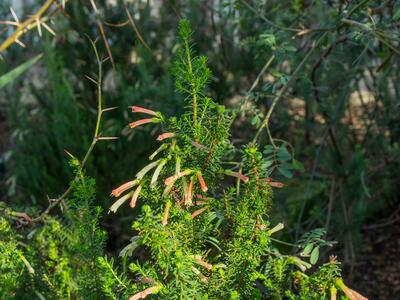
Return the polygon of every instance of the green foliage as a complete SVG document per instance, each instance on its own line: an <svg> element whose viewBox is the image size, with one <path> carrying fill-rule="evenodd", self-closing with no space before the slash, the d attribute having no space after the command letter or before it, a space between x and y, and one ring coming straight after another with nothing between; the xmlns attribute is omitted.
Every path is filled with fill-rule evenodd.
<svg viewBox="0 0 400 300"><path fill-rule="evenodd" d="M4 217L0 217L0 249L1 253L0 262L0 299L9 299L15 295L15 288L19 283L23 276L27 271L24 262L27 262L19 243L21 237L16 234L11 228L10 225Z"/></svg>
<svg viewBox="0 0 400 300"><path fill-rule="evenodd" d="M64 218L61 220L48 216L43 226L27 229L22 232L13 226L11 221L1 217L1 234L0 247L2 254L0 263L1 275L0 295L2 299L30 299L34 298L49 299L100 299L110 294L105 287L109 281L110 269L105 269L103 264L104 258L105 232L99 228L98 221L102 213L101 208L94 206L95 184L93 179L85 177L76 160L72 160L71 164L78 175L79 180L72 183L73 192L71 197L64 202Z"/></svg>

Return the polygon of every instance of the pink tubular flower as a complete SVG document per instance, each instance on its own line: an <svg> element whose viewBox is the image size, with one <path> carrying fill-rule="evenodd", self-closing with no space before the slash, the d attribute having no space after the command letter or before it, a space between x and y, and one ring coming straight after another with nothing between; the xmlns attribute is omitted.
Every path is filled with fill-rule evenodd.
<svg viewBox="0 0 400 300"><path fill-rule="evenodd" d="M195 256L193 257L196 263L202 266L208 270L211 271L212 269L212 265L202 260L201 257L197 256Z"/></svg>
<svg viewBox="0 0 400 300"><path fill-rule="evenodd" d="M153 115L155 116L158 114L155 111L144 108L137 106L131 106L132 110L132 112L139 113L144 113L149 115Z"/></svg>
<svg viewBox="0 0 400 300"><path fill-rule="evenodd" d="M182 171L176 174L169 177L165 180L165 185L169 185L175 182L175 181L181 177L189 175L192 171L192 170L187 169L189 170Z"/></svg>
<svg viewBox="0 0 400 300"><path fill-rule="evenodd" d="M165 139L175 137L175 134L170 132L166 132L168 133L164 133L160 135L157 137L157 141L161 141Z"/></svg>
<svg viewBox="0 0 400 300"><path fill-rule="evenodd" d="M200 173L198 174L197 175L202 191L205 192L209 191L208 190L208 188L204 180L204 179Z"/></svg>
<svg viewBox="0 0 400 300"><path fill-rule="evenodd" d="M269 184L271 187L282 188L286 185L285 184L281 182L273 182L272 178L269 177L269 178L262 179L263 182Z"/></svg>
<svg viewBox="0 0 400 300"><path fill-rule="evenodd" d="M158 119L153 118L149 118L147 119L143 119L136 121L130 123L129 126L130 128L134 128L141 125L149 123L153 123Z"/></svg>
<svg viewBox="0 0 400 300"><path fill-rule="evenodd" d="M338 279L336 282L336 284L346 295L350 300L368 300L367 298L355 291L348 287L343 283L342 279Z"/></svg>
<svg viewBox="0 0 400 300"><path fill-rule="evenodd" d="M232 171L230 170L226 170L225 173L226 175L231 176L238 178L244 182L247 183L249 181L249 177L248 177L241 173Z"/></svg>
<svg viewBox="0 0 400 300"><path fill-rule="evenodd" d="M150 287L142 291L131 296L130 296L129 300L137 300L146 298L146 297L159 291L160 289L160 287L158 286L152 286L154 287Z"/></svg>
<svg viewBox="0 0 400 300"><path fill-rule="evenodd" d="M168 218L170 207L170 203L167 203L165 209L163 218L162 223L163 226L166 226L168 223Z"/></svg>
<svg viewBox="0 0 400 300"><path fill-rule="evenodd" d="M278 188L282 188L286 185L284 183L280 182L270 182L270 184L269 182L270 186Z"/></svg>
<svg viewBox="0 0 400 300"><path fill-rule="evenodd" d="M138 182L137 180L133 180L125 183L117 188L113 190L112 191L111 195L115 197L118 197L124 192L137 184Z"/></svg>
<svg viewBox="0 0 400 300"><path fill-rule="evenodd" d="M131 208L134 208L136 205L137 200L141 190L142 189L142 185L139 185L136 189L132 196L130 203Z"/></svg>
<svg viewBox="0 0 400 300"><path fill-rule="evenodd" d="M208 207L205 207L201 208L197 210L191 214L191 218L193 219L197 216L204 212L207 208Z"/></svg>
<svg viewBox="0 0 400 300"><path fill-rule="evenodd" d="M192 198L193 182L193 177L191 177L189 185L186 192L185 199L185 204L187 205L191 205L192 203Z"/></svg>

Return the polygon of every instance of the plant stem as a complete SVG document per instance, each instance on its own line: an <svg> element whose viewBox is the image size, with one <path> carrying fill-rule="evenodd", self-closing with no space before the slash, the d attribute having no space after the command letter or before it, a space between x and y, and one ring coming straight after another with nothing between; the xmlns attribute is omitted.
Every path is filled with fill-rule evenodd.
<svg viewBox="0 0 400 300"><path fill-rule="evenodd" d="M31 29L31 25L36 23L55 1L56 0L47 0L43 6L39 9L37 13L33 15L24 22L20 24L13 34L6 39L0 46L0 53L2 52L18 40L18 39L22 34Z"/></svg>
<svg viewBox="0 0 400 300"><path fill-rule="evenodd" d="M100 133L100 128L102 117L103 110L102 107L102 78L103 74L102 65L103 62L101 60L94 42L91 41L95 54L98 65L98 73L97 86L98 96L97 117L95 129L92 141L85 155L80 164L80 171L83 169L94 148L96 144L99 139ZM70 194L73 189L73 185L71 183L69 186L61 196L55 199L49 205L40 215L32 220L32 222L39 222L43 220L53 208L57 206ZM79 171L74 178L72 182L75 182L79 180Z"/></svg>
<svg viewBox="0 0 400 300"><path fill-rule="evenodd" d="M193 114L195 133L197 130L197 92L195 87L192 83L192 87L193 105ZM187 41L184 42L185 46L185 50L187 58L189 71L192 77L194 77L191 59L189 46L189 42Z"/></svg>

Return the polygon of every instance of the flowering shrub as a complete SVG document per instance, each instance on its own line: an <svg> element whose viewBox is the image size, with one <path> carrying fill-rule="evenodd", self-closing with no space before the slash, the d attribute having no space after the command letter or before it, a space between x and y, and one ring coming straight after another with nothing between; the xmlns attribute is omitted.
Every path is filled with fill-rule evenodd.
<svg viewBox="0 0 400 300"><path fill-rule="evenodd" d="M129 181L114 189L111 194L116 199L109 209L115 214L125 202L140 212L132 227L136 233L120 254L122 270L115 267L114 260L106 257L104 251L105 233L98 227L101 209L94 207L95 181L84 175L83 168L97 141L116 139L101 135L101 114L112 109L102 109L102 63L95 47L99 71L97 80L88 77L98 88L98 114L94 138L87 153L81 162L72 156L71 165L75 171L75 178L65 193L50 202L48 207L39 217L32 219L27 214L14 211L1 202L0 209L4 214L0 218L0 299L80 299L142 299L147 297L169 299L336 299L339 293L341 298L355 300L366 299L345 285L341 277L340 265L334 256L326 264L318 265L320 249L325 246L332 246L332 242L324 240L325 232L319 229L304 234L293 246L295 250L290 255L281 253L274 243L279 241L272 236L284 227L282 223L274 225L269 216L273 196L272 189L286 186L281 182L275 182L269 177L273 168L290 178L293 169L301 168L288 152L284 143L278 148L273 141L261 152L255 140L239 149L229 140L233 122L238 112L227 110L207 96L205 89L212 76L204 56L195 56L192 48L190 27L186 20L180 24L180 45L173 69L177 90L186 97L186 112L181 116L168 118L160 112L137 106L131 107L133 113L146 116L129 124L130 128L136 130L139 126L155 124L162 126L162 132L156 139L162 144L149 158L150 162ZM263 121L253 118L252 123L260 125L256 137L268 126L269 113ZM49 210L58 206L63 209L63 219L48 216ZM40 14L21 24L15 16L17 28L35 21L40 31ZM273 44L274 36L262 35ZM55 1L47 1L45 7L49 7ZM135 252L139 261L131 260ZM45 226L34 225L43 221Z"/></svg>
<svg viewBox="0 0 400 300"><path fill-rule="evenodd" d="M130 180L112 191L112 196L118 198L109 209L114 213L127 201L133 209L141 203L140 213L133 225L135 234L128 245L121 251L121 256L129 257L138 249L143 249L147 254L144 260L130 263L130 268L139 278L135 287L136 293L130 299L141 299L153 294L162 299L289 299L336 299L337 288L351 299L366 299L344 285L341 279L339 264L333 256L329 262L316 268L309 275L307 270L317 263L320 247L333 244L323 240L324 232L319 230L308 233L295 245L299 251L293 255L282 255L272 243L272 235L283 228L282 224L270 224L268 215L272 202L272 187L283 187L282 183L272 182L265 167L263 156L254 142L237 150L229 140L232 121L234 115L205 95L205 88L212 75L206 65L207 59L203 56L194 56L191 43L191 32L188 21L182 20L179 27L180 47L173 67L177 90L185 95L187 111L179 117L166 118L162 113L132 105L132 112L151 116L130 123L131 129L149 123L160 124L164 133L157 138L162 144L149 158L150 162ZM114 292L122 287L117 283ZM234 160L240 155L239 162Z"/></svg>

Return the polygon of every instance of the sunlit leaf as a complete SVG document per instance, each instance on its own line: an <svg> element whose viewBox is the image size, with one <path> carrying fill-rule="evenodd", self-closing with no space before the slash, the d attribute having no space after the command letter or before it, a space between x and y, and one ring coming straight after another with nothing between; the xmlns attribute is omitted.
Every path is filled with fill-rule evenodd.
<svg viewBox="0 0 400 300"><path fill-rule="evenodd" d="M311 253L310 259L310 263L314 265L318 261L319 255L319 247L316 247L316 249L315 247Z"/></svg>

